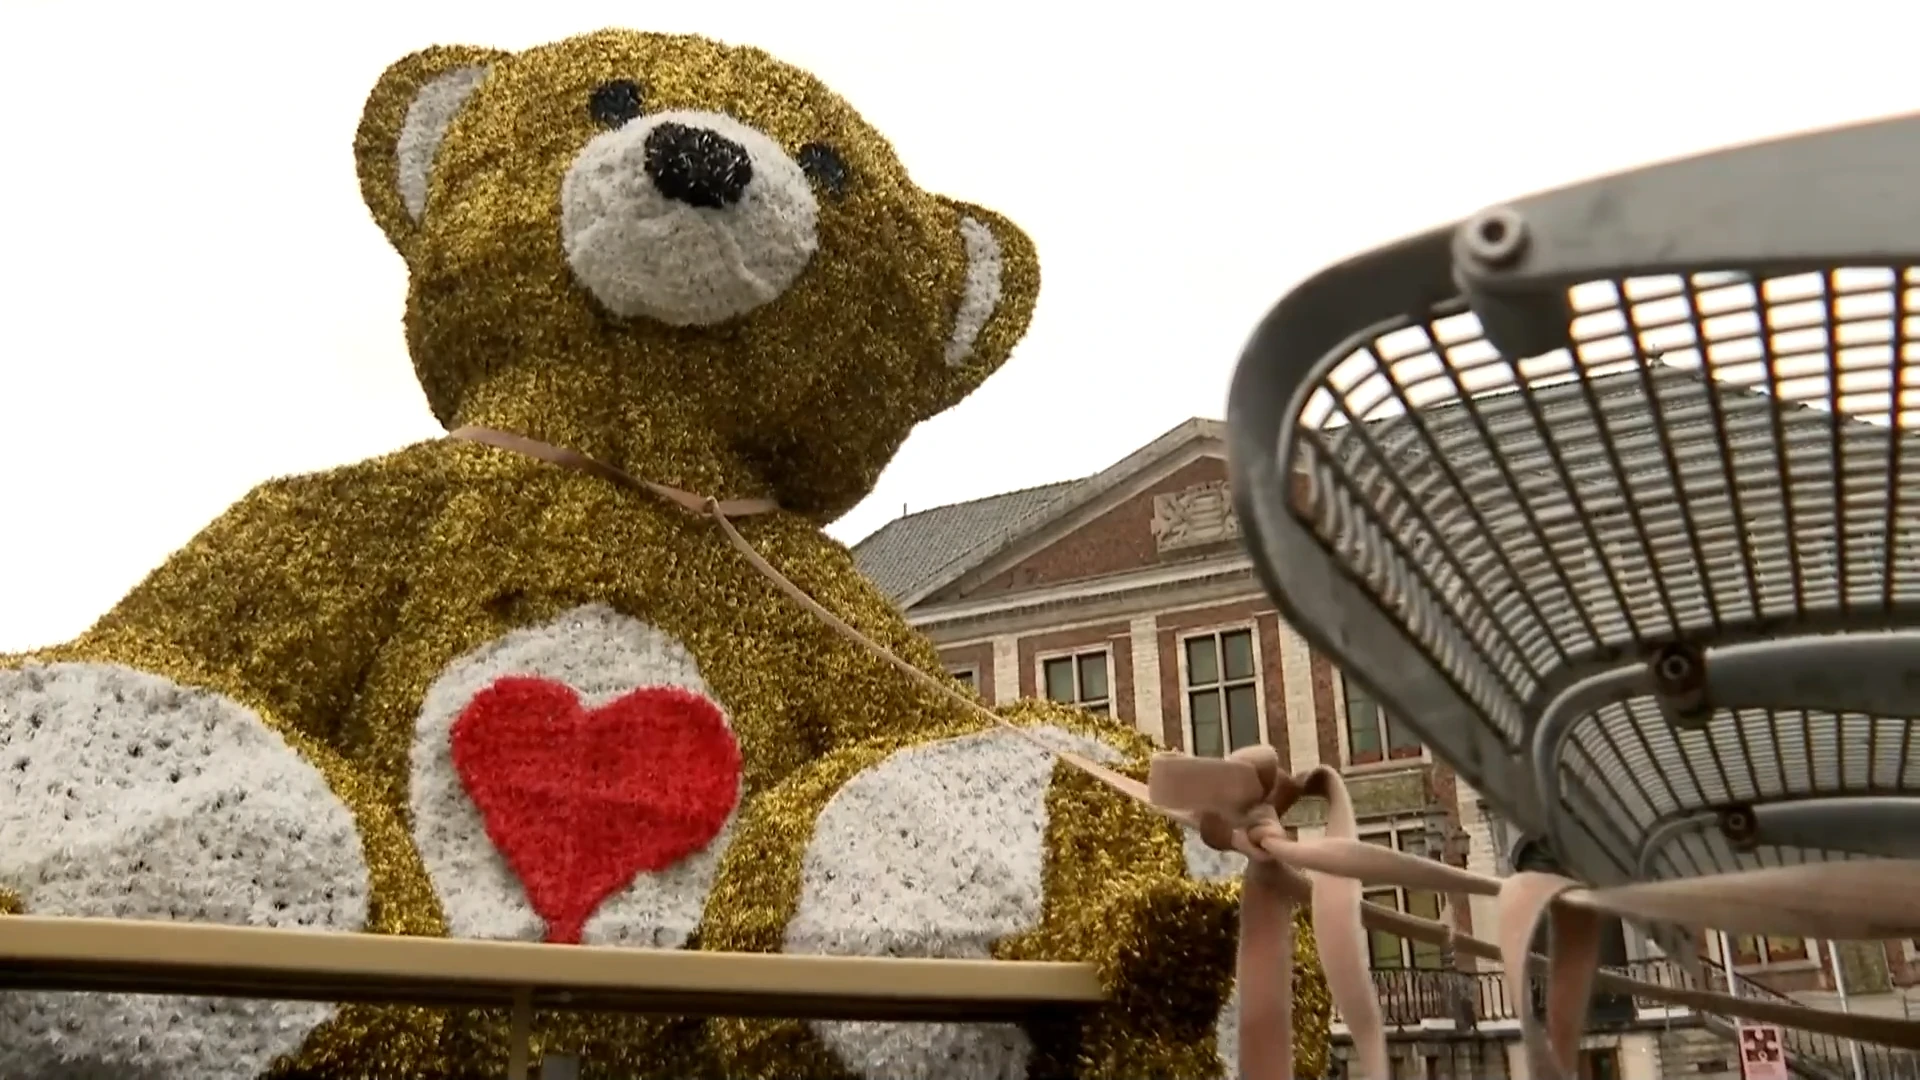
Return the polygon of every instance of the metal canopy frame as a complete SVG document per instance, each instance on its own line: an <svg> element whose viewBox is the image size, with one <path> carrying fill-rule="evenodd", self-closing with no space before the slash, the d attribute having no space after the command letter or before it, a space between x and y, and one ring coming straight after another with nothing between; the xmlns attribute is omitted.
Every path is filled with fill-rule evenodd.
<svg viewBox="0 0 1920 1080"><path fill-rule="evenodd" d="M1546 837L1567 869L1600 884L1832 858L1920 855L1920 766L1911 719L1920 713L1920 438L1920 125L1919 114L1709 153L1535 195L1334 265L1285 295L1257 328L1235 374L1227 412L1232 489L1251 556L1282 613L1522 830Z"/></svg>

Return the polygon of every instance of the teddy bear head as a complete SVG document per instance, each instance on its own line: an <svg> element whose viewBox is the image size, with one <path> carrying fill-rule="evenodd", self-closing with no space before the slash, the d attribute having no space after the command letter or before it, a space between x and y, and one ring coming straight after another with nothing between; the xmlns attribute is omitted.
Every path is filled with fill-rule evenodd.
<svg viewBox="0 0 1920 1080"><path fill-rule="evenodd" d="M761 51L688 36L607 30L516 53L472 47L430 47L392 64L370 95L355 144L364 200L411 272L407 322L409 349L430 405L444 425L483 424L574 446L658 482L729 487L705 494L773 496L791 511L830 521L865 495L913 425L957 403L1003 362L1026 327L1038 288L1038 266L1029 239L998 214L917 188L885 139L818 79Z"/></svg>

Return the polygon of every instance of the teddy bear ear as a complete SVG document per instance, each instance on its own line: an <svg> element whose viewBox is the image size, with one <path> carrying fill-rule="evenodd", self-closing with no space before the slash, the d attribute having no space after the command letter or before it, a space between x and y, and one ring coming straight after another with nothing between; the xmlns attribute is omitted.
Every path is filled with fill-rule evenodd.
<svg viewBox="0 0 1920 1080"><path fill-rule="evenodd" d="M983 207L943 197L940 201L955 212L967 262L960 295L954 309L944 355L945 363L963 382L962 393L970 390L1005 362L1031 320L1040 285L1038 258L1032 241L1008 219Z"/></svg>
<svg viewBox="0 0 1920 1080"><path fill-rule="evenodd" d="M356 137L355 152L364 201L391 243L404 255L424 213L435 156L447 132L472 92L482 83L492 66L509 54L496 50L466 46L437 46L409 54L386 69L368 97Z"/></svg>

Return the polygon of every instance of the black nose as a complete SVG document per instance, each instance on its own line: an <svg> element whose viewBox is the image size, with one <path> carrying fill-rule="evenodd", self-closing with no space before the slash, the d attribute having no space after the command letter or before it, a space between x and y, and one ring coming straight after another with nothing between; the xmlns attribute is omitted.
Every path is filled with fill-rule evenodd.
<svg viewBox="0 0 1920 1080"><path fill-rule="evenodd" d="M697 207L722 208L738 202L753 177L752 163L746 148L709 130L665 121L649 132L645 144L645 170L659 190L668 197Z"/></svg>

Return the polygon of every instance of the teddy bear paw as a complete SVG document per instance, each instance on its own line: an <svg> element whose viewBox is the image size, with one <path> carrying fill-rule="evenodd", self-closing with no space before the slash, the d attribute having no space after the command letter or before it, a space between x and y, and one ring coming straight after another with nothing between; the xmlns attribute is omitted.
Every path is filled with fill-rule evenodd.
<svg viewBox="0 0 1920 1080"><path fill-rule="evenodd" d="M1049 791L1056 763L1053 755L1011 732L990 731L902 749L848 781L821 813L803 861L800 900L786 931L786 952L987 959L998 942L1037 928L1042 920ZM1018 1080L1026 1076L1033 1047L1019 1025L816 1021L812 1030L848 1071L873 1080ZM1055 727L1032 729L1057 747L1112 762L1121 756L1105 744Z"/></svg>
<svg viewBox="0 0 1920 1080"><path fill-rule="evenodd" d="M179 921L339 931L364 929L370 877L353 817L322 775L249 709L226 697L118 665L59 662L0 671L0 876L32 915ZM102 1075L234 1080L256 1077L334 1012L333 1004L146 995L14 993L0 996L0 1076L48 1079Z"/></svg>

